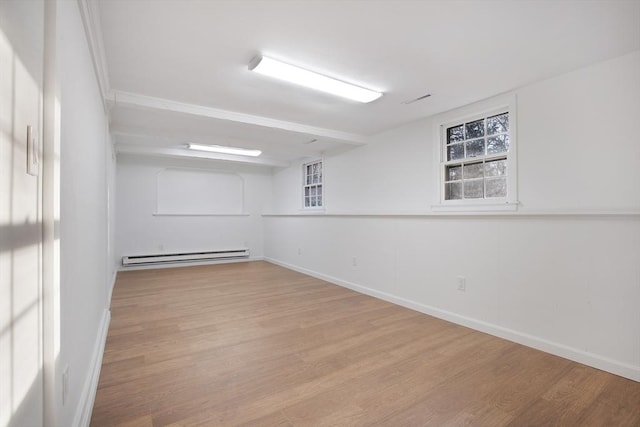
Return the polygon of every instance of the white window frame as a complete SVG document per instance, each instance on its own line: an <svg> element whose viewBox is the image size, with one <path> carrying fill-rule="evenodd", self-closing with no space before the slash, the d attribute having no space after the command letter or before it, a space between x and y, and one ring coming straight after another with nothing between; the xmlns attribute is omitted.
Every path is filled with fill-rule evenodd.
<svg viewBox="0 0 640 427"><path fill-rule="evenodd" d="M517 123L516 100L515 95L502 102L494 105L487 105L483 108L479 108L472 112L452 118L444 117L437 125L435 140L437 141L437 158L438 163L435 169L437 173L436 182L438 187L437 192L439 199L438 204L432 206L433 211L478 211L517 211L518 200L517 189ZM462 124L507 112L509 115L509 148L506 154L507 174L507 196L498 198L461 199L451 200L445 200L445 178L446 166L459 161L447 161L446 151L447 141L447 129ZM472 163L474 159L460 159L459 163ZM478 161L487 160L487 157L480 157ZM495 156L502 157L503 153Z"/></svg>
<svg viewBox="0 0 640 427"><path fill-rule="evenodd" d="M320 211L324 210L326 201L324 194L325 185L324 172L324 159L317 159L302 164L302 170L302 209L306 211ZM321 166L321 172L318 182L307 183L307 168L318 164ZM322 204L316 206L306 205L307 197L307 188L311 192L311 188L315 189L316 194L315 195L317 201L318 195Z"/></svg>

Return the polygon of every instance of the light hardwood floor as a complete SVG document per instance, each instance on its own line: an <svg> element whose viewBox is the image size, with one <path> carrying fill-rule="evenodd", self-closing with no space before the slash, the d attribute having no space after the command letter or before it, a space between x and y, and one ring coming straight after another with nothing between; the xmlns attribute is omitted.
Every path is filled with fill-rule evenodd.
<svg viewBox="0 0 640 427"><path fill-rule="evenodd" d="M190 426L194 425L319 426L381 425L385 426L462 425L485 426L640 426L640 383L636 382L437 319L264 262L253 262L208 266L124 272L118 275L112 303L112 316L91 426Z"/></svg>

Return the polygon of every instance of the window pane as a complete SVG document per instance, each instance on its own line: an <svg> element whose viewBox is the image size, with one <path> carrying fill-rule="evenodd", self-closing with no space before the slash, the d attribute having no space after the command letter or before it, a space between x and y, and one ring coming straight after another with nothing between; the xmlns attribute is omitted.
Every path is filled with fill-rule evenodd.
<svg viewBox="0 0 640 427"><path fill-rule="evenodd" d="M501 160L486 161L485 166L485 176L489 177L492 176L499 176L506 175L507 167L505 158Z"/></svg>
<svg viewBox="0 0 640 427"><path fill-rule="evenodd" d="M456 142L460 142L464 140L463 129L463 125L458 125L460 126L452 127L447 129L447 144L455 143Z"/></svg>
<svg viewBox="0 0 640 427"><path fill-rule="evenodd" d="M316 187L314 186L313 185L310 189L310 194L311 196L315 196L316 194Z"/></svg>
<svg viewBox="0 0 640 427"><path fill-rule="evenodd" d="M460 182L457 182L453 183L449 183L445 184L445 198L446 200L450 200L461 199L462 197L462 183Z"/></svg>
<svg viewBox="0 0 640 427"><path fill-rule="evenodd" d="M309 197L305 197L305 207L309 207L310 205L310 199Z"/></svg>
<svg viewBox="0 0 640 427"><path fill-rule="evenodd" d="M484 118L476 121L472 122L466 124L466 139L471 139L480 137L484 136Z"/></svg>
<svg viewBox="0 0 640 427"><path fill-rule="evenodd" d="M455 160L464 158L464 147L462 143L457 144L451 145L447 147L447 160Z"/></svg>
<svg viewBox="0 0 640 427"><path fill-rule="evenodd" d="M476 180L464 181L464 199L479 198L483 198L484 196L483 183L483 179Z"/></svg>
<svg viewBox="0 0 640 427"><path fill-rule="evenodd" d="M309 187L305 187L305 197L308 197L310 194L310 189Z"/></svg>
<svg viewBox="0 0 640 427"><path fill-rule="evenodd" d="M487 140L487 154L491 154L498 153L507 152L509 147L509 140L508 135L504 134L506 135L501 135L493 137L489 137Z"/></svg>
<svg viewBox="0 0 640 427"><path fill-rule="evenodd" d="M474 163L472 164L465 164L464 167L464 179L478 178L482 178L483 176L483 164L481 163Z"/></svg>
<svg viewBox="0 0 640 427"><path fill-rule="evenodd" d="M455 166L448 166L446 167L445 178L446 181L452 181L462 179L462 167L461 165L457 165Z"/></svg>
<svg viewBox="0 0 640 427"><path fill-rule="evenodd" d="M319 207L322 206L322 196L320 193L317 197L317 204Z"/></svg>
<svg viewBox="0 0 640 427"><path fill-rule="evenodd" d="M507 176L508 172L507 159L510 144L509 135L509 112L504 112L446 128L446 142L443 147L446 151L446 162L443 175L444 195L444 200L467 199L502 198L507 197Z"/></svg>
<svg viewBox="0 0 640 427"><path fill-rule="evenodd" d="M487 118L487 134L492 135L498 133L503 133L508 132L509 122L508 113L504 113L502 114Z"/></svg>
<svg viewBox="0 0 640 427"><path fill-rule="evenodd" d="M492 178L486 180L486 197L507 197L507 189L506 178Z"/></svg>
<svg viewBox="0 0 640 427"><path fill-rule="evenodd" d="M475 157L484 155L484 139L477 139L479 140L466 141L466 156L467 158L471 157Z"/></svg>
<svg viewBox="0 0 640 427"><path fill-rule="evenodd" d="M323 170L322 166L322 162L318 163L318 169L319 183L322 183Z"/></svg>
<svg viewBox="0 0 640 427"><path fill-rule="evenodd" d="M318 196L322 195L322 185L318 185L317 188L317 194Z"/></svg>

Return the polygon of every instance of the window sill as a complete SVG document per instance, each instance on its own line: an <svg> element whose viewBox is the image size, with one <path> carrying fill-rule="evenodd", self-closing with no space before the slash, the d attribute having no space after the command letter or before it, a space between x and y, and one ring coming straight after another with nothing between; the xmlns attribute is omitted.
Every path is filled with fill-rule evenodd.
<svg viewBox="0 0 640 427"><path fill-rule="evenodd" d="M250 213L181 213L153 212L151 216L195 216L218 217L222 217L243 216L250 216Z"/></svg>
<svg viewBox="0 0 640 427"><path fill-rule="evenodd" d="M479 203L451 204L446 204L432 205L430 209L434 212L444 213L449 212L515 212L518 208L518 202L512 203Z"/></svg>
<svg viewBox="0 0 640 427"><path fill-rule="evenodd" d="M299 209L299 214L303 215L307 214L308 215L320 215L325 213L326 212L324 208L304 208L300 210Z"/></svg>

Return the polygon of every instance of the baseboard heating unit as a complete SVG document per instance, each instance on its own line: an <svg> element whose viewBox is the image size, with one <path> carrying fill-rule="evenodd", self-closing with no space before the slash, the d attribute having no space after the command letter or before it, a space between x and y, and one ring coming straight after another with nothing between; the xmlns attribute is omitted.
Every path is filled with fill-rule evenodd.
<svg viewBox="0 0 640 427"><path fill-rule="evenodd" d="M249 249L245 248L241 249L222 250L212 251L188 252L158 254L123 256L121 265L126 266L149 264L203 261L210 260L221 260L245 258L249 258Z"/></svg>

